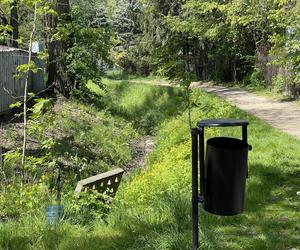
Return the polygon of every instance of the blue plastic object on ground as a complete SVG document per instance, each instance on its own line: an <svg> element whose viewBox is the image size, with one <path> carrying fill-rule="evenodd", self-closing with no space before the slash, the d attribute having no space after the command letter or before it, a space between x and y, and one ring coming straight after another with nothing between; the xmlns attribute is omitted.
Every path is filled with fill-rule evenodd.
<svg viewBox="0 0 300 250"><path fill-rule="evenodd" d="M64 211L64 206L56 205L50 205L46 207L46 224L51 225L57 223L63 217Z"/></svg>

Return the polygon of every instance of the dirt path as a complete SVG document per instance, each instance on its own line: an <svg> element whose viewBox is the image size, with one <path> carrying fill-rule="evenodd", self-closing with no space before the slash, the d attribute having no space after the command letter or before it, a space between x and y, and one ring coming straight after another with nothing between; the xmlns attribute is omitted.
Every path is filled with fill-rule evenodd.
<svg viewBox="0 0 300 250"><path fill-rule="evenodd" d="M137 169L142 167L145 165L145 161L148 154L153 150L155 146L154 141L154 137L152 136L146 136L142 138L133 145L134 149L134 156L132 160L124 167L122 168L125 170L125 174L127 175L131 173Z"/></svg>
<svg viewBox="0 0 300 250"><path fill-rule="evenodd" d="M217 86L213 86L206 84L193 83L193 87L197 87L207 92L223 98L228 101L234 104L239 108L265 121L274 127L279 129L295 137L300 139L300 106L297 105L291 102L283 102L265 97L256 95L243 90L229 88Z"/></svg>

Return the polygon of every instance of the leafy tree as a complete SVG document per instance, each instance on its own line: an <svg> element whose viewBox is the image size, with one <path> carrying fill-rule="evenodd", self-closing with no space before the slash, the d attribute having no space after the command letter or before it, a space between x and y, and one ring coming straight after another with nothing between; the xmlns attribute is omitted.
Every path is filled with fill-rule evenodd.
<svg viewBox="0 0 300 250"><path fill-rule="evenodd" d="M300 50L299 42L300 40L300 30L299 26L300 16L300 3L296 1L280 1L280 8L272 13L273 14L269 17L273 20L276 31L270 37L270 41L272 45L271 55L275 58L274 63L278 65L284 69L282 75L279 77L283 78L285 87L289 90L294 97L298 98L300 94Z"/></svg>
<svg viewBox="0 0 300 250"><path fill-rule="evenodd" d="M12 32L11 43L12 47L18 47L19 30L19 26L18 9L18 2L19 1L13 0L11 4L10 5L10 24L12 28Z"/></svg>
<svg viewBox="0 0 300 250"><path fill-rule="evenodd" d="M137 35L141 33L139 26L140 3L138 1L132 0L119 0L117 3L117 8L114 16L113 23L114 29L120 42L120 47L121 45L124 49L128 49L128 48L134 41Z"/></svg>
<svg viewBox="0 0 300 250"><path fill-rule="evenodd" d="M105 64L110 63L109 54L112 44L112 38L111 26L105 12L104 6L101 2L96 0L87 2L82 0L72 2L71 13L72 22L66 27L68 33L72 35L73 44L67 51L64 56L67 63L67 72L75 77L75 87L85 86L89 79L98 82L105 68Z"/></svg>
<svg viewBox="0 0 300 250"><path fill-rule="evenodd" d="M1 4L0 7L0 45L7 45L7 38L9 35L11 31L11 29L9 25L8 24L8 19L5 11L3 10Z"/></svg>
<svg viewBox="0 0 300 250"><path fill-rule="evenodd" d="M99 78L101 74L101 65L109 61L109 51L111 47L111 36L110 25L107 19L102 2L97 0L87 2L80 0L74 0L69 3L68 1L64 4L67 6L64 11L60 10L58 17L54 13L48 22L52 31L52 35L48 38L49 42L49 72L48 85L54 85L57 91L68 97L73 89L84 85L89 79L94 80Z"/></svg>
<svg viewBox="0 0 300 250"><path fill-rule="evenodd" d="M296 1L280 0L233 0L229 1L207 0L189 0L183 1L175 0L163 1L157 0L153 1L143 0L143 35L140 45L151 55L148 59L149 64L156 65L156 68L168 75L180 70L175 68L179 65L184 65L187 70L196 74L199 79L211 79L236 82L249 78L271 87L273 77L276 76L276 70L269 70L275 62L281 61L280 65L291 70L293 82L297 81L297 55L298 51L297 46L298 37L299 5Z"/></svg>
<svg viewBox="0 0 300 250"><path fill-rule="evenodd" d="M71 22L70 13L70 4L69 0L51 0L50 2L53 9L53 12L46 16L46 26L50 33L47 38L48 46L49 59L48 72L48 79L47 86L53 86L53 90L55 90L61 93L68 97L74 83L74 78L66 73L66 65L62 59L62 55L71 45L70 33L64 32L63 34L62 29L58 29L63 25L67 25Z"/></svg>
<svg viewBox="0 0 300 250"><path fill-rule="evenodd" d="M116 9L114 14L112 17L113 29L116 35L116 45L114 49L114 58L116 63L122 68L130 73L144 73L144 71L147 71L147 66L144 65L141 54L143 54L139 45L140 43L140 38L142 33L140 23L142 11L142 6L140 2L136 0L118 0Z"/></svg>

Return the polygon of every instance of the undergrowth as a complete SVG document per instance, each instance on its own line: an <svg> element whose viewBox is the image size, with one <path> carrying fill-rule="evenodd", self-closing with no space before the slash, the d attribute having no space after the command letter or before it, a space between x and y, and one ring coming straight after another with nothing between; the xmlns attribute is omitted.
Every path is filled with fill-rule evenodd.
<svg viewBox="0 0 300 250"><path fill-rule="evenodd" d="M131 123L121 118L113 117L107 112L98 110L93 106L80 104L76 101L58 101L53 109L48 111L36 119L30 121L29 127L31 131L26 160L26 183L22 185L18 174L21 156L19 151L18 142L15 138L19 138L17 129L14 134L4 147L5 151L3 165L1 165L0 206L0 220L6 221L12 219L18 219L25 214L32 215L43 213L47 205L55 203L58 183L61 187L61 194L62 202L68 202L69 192L73 192L79 180L104 172L108 170L126 165L133 157L132 144L138 139L139 135L133 128Z"/></svg>

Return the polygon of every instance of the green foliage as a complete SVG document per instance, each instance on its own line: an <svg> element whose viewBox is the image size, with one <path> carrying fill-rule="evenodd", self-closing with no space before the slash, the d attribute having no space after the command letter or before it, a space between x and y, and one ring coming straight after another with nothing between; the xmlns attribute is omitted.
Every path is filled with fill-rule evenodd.
<svg viewBox="0 0 300 250"><path fill-rule="evenodd" d="M115 64L116 65L121 68L127 73L134 74L141 74L145 75L149 73L149 64L146 59L145 50L140 46L140 42L142 34L141 26L142 12L142 5L139 1L135 0L118 0L117 3L114 15L112 17L112 24L116 37L116 43L112 52L112 58Z"/></svg>
<svg viewBox="0 0 300 250"><path fill-rule="evenodd" d="M104 112L100 112L91 106L87 106L74 102L67 102L63 104L56 104L55 110L60 106L61 112L53 112L53 99L34 98L35 102L30 109L30 118L28 126L30 141L34 141L34 145L30 143L25 161L24 173L25 185L21 186L21 176L20 172L21 158L20 149L16 147L4 153L1 173L5 178L1 177L0 208L3 219L19 218L23 216L27 208L29 215L33 214L46 206L46 203L52 200L58 186L58 177L60 172L62 187L62 196L73 191L78 180L106 171L114 167L120 167L126 164L131 160L133 153L130 145L137 139L138 135L129 123L120 118L115 118ZM90 219L96 214L99 207L94 207L94 214L89 210L85 213L90 213L84 220ZM86 198L82 198L78 204L88 198L88 194ZM8 202L9 197L14 197L12 201ZM98 211L99 216L105 212ZM81 218L78 212L77 219ZM14 140L15 134L10 138ZM100 194L94 198L100 198ZM27 199L28 205L24 205ZM92 200L88 201L92 204Z"/></svg>
<svg viewBox="0 0 300 250"><path fill-rule="evenodd" d="M30 118L34 120L34 119L38 119L43 113L44 112L50 110L53 106L53 102L54 100L50 98L49 99L43 98L35 98L34 101L34 105L29 110L31 113L32 111ZM51 115L50 113L49 115Z"/></svg>
<svg viewBox="0 0 300 250"><path fill-rule="evenodd" d="M36 65L37 64L33 61L31 61L30 65L26 64L22 64L17 66L16 71L17 69L17 73L15 75L14 73L14 78L18 80L19 79L23 77L26 77L27 72L31 72L35 74L40 70Z"/></svg>
<svg viewBox="0 0 300 250"><path fill-rule="evenodd" d="M110 205L112 198L108 195L104 193L100 193L95 190L89 189L79 193L74 193L73 189L64 197L65 201L64 203L66 208L65 215L65 219L75 224L87 225L90 224L96 220L105 220L110 209Z"/></svg>
<svg viewBox="0 0 300 250"><path fill-rule="evenodd" d="M28 128L29 135L34 137L41 143L42 147L39 153L31 154L26 155L23 172L21 175L21 150L18 148L14 148L3 154L3 165L1 170L4 178L1 179L2 188L0 194L0 205L1 217L4 219L18 218L24 214L32 215L39 212L40 208L43 207L50 198L49 188L47 184L52 172L56 168L56 164L52 156L52 149L54 145L52 141L48 139L46 139L44 134L46 129L53 125L53 121L51 113L49 110L52 106L52 100L49 99L37 98L34 105L29 110L31 111L30 120ZM42 114L48 110L46 118L42 119ZM21 178L24 183L21 183Z"/></svg>
<svg viewBox="0 0 300 250"><path fill-rule="evenodd" d="M277 75L276 78L275 76L272 82L273 83L272 90L276 93L282 93L284 92L286 88L286 84L285 77L281 75Z"/></svg>
<svg viewBox="0 0 300 250"><path fill-rule="evenodd" d="M23 0L19 1L9 0L2 0L0 4L1 11L0 28L0 42L6 45L10 46L12 45L11 38L12 34L11 17L11 7L14 2L17 6L18 18L17 22L18 24L19 37L15 40L18 42L19 49L20 48L28 50L30 35L32 29L34 10L33 12L35 3L37 3L37 9L38 17L36 21L37 29L36 28L35 41L44 41L46 35L49 31L45 26L44 17L51 14L57 17L58 13L54 11L52 1L34 0ZM2 23L3 19L3 18L9 23L4 25Z"/></svg>
<svg viewBox="0 0 300 250"><path fill-rule="evenodd" d="M56 127L60 128L63 136L57 138L58 143L55 149L55 154L59 157L63 157L67 159L73 172L69 177L69 181L74 185L73 181L79 178L85 178L98 173L103 172L114 167L120 167L130 161L133 153L130 146L133 141L137 138L137 134L133 129L131 124L121 119L115 119L105 112L100 112L90 106L85 106L74 102L64 103L62 112L58 115L57 120Z"/></svg>
<svg viewBox="0 0 300 250"><path fill-rule="evenodd" d="M9 105L11 106L9 106L11 109L20 107L20 106L23 104L19 101L16 102Z"/></svg>
<svg viewBox="0 0 300 250"><path fill-rule="evenodd" d="M25 73L29 71L32 71L33 73L37 73L38 69L35 64L36 63L32 61L31 64L31 65L26 64L22 64L17 67L17 71L20 73Z"/></svg>
<svg viewBox="0 0 300 250"><path fill-rule="evenodd" d="M9 41L10 35L10 34L12 31L12 29L10 25L6 24L7 25L0 24L0 41L1 43L5 43L8 39Z"/></svg>
<svg viewBox="0 0 300 250"><path fill-rule="evenodd" d="M47 147L47 141L44 134L47 129L53 125L53 117L51 112L49 112L53 105L53 99L36 98L32 107L28 109L28 112L31 112L29 118L28 131L29 135L34 137L44 146L44 150L39 155L35 154L26 156L26 164L24 167L26 171L25 177L29 181L35 182L40 179L44 175L44 171L48 171L52 161L51 156L51 148L48 143ZM20 177L21 154L20 148L16 147L10 150L3 154L4 158L3 170L7 180L0 180L8 183L16 184ZM21 104L21 102L17 102L10 106L14 107L19 107ZM46 112L47 115L42 118L42 115Z"/></svg>
<svg viewBox="0 0 300 250"><path fill-rule="evenodd" d="M146 28L144 28L145 38L142 42L149 44L148 48L152 57L152 62L159 68L173 65L180 64L185 65L185 71L193 73L200 79L214 78L227 81L238 79L247 74L252 65L245 58L246 55L254 55L255 51L255 45L251 33L230 17L236 15L234 7L236 1L225 2L213 1L191 1L167 1L164 5L158 1L148 1L144 11Z"/></svg>
<svg viewBox="0 0 300 250"><path fill-rule="evenodd" d="M262 70L259 68L255 68L250 76L246 77L243 82L245 85L250 86L254 88L257 88L265 86L264 78Z"/></svg>
<svg viewBox="0 0 300 250"><path fill-rule="evenodd" d="M72 2L70 14L71 22L66 23L62 23L58 26L57 30L52 39L67 41L71 44L70 45L67 51L61 55L60 59L62 63L66 64L66 74L72 77L75 81L75 86L80 90L80 87L85 88L85 84L90 80L95 81L99 81L104 69L103 66L109 62L109 51L112 45L111 30L106 18L103 7L100 1L89 1L88 4L84 1L79 0Z"/></svg>
<svg viewBox="0 0 300 250"><path fill-rule="evenodd" d="M138 131L143 134L155 134L158 125L167 117L175 116L179 114L179 110L186 105L185 100L185 91L180 88L165 87L167 89L162 89L158 86L144 85L139 83L143 83L143 80L135 79L131 80L115 81L106 79L104 82L107 86L109 95L106 96L103 100L103 106L109 110L112 114L123 117L129 122L131 122ZM132 85L131 81L136 82Z"/></svg>
<svg viewBox="0 0 300 250"><path fill-rule="evenodd" d="M300 11L300 6L299 2L297 2L291 12L291 16L289 16L290 26L288 26L287 31L288 35L286 44L287 50L287 54L288 66L289 64L293 75L294 84L298 86L300 86L300 51L299 43L300 37L300 30L298 25L300 18L299 9Z"/></svg>
<svg viewBox="0 0 300 250"><path fill-rule="evenodd" d="M296 95L299 78L298 69L299 63L298 59L299 27L299 5L298 1L256 0L245 0L223 1L212 0L164 1L166 2L145 0L143 8L143 16L141 20L143 33L139 44L146 53L144 57L154 70L167 76L177 74L184 78L184 74L192 73L202 80L212 79L216 81L235 82L243 82L256 81L249 78L257 78L256 85L264 86L271 89L272 79L276 74L267 69L275 64L293 75L289 87ZM257 72L261 72L262 77L258 77Z"/></svg>
<svg viewBox="0 0 300 250"><path fill-rule="evenodd" d="M87 89L91 92L98 96L103 96L105 93L103 89L99 87L100 86L96 84L91 80L89 80L86 85Z"/></svg>
<svg viewBox="0 0 300 250"><path fill-rule="evenodd" d="M298 1L293 1L289 2L283 1L281 8L277 11L272 13L271 19L278 21L274 25L277 31L277 32L270 36L270 40L273 46L271 52L273 56L276 56L276 60L274 60L274 63L284 68L290 76L290 77L286 84L291 93L294 98L297 94L297 90L300 86L299 75L300 71L299 66L299 58L300 53L299 42L300 37L299 28L298 24L300 19L299 8L300 10L300 5Z"/></svg>
<svg viewBox="0 0 300 250"><path fill-rule="evenodd" d="M109 70L105 72L105 77L106 77L113 80L119 80L126 79L128 77L126 73L124 71L115 69L116 70Z"/></svg>
<svg viewBox="0 0 300 250"><path fill-rule="evenodd" d="M39 183L27 184L21 186L17 183L10 184L5 187L5 190L0 191L0 220L6 220L14 218L17 219L26 214L32 216L40 215L41 210L49 200L49 196L48 189L44 182L37 182Z"/></svg>

